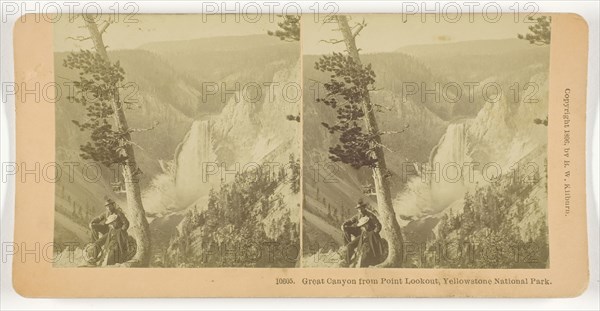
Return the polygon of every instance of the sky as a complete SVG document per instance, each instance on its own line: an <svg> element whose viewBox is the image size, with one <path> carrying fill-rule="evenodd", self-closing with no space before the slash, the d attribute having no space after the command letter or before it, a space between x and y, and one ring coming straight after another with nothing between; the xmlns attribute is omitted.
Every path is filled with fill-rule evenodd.
<svg viewBox="0 0 600 311"><path fill-rule="evenodd" d="M245 19L238 14L239 21L232 15L225 16L223 22L221 15L179 14L147 14L145 15L136 15L130 19L123 15L119 15L116 20L108 29L103 38L106 45L113 49L134 49L144 44L152 42L186 40L209 37L232 36L237 36L259 34L266 34L268 30L277 30L277 17L274 15L271 23L268 15L258 17L249 16ZM55 51L70 51L82 48L91 48L92 44L89 40L81 42L66 37L88 36L87 29L83 28L83 20L79 18L70 23L66 18L55 24L54 35L54 41ZM97 24L104 19L98 19Z"/></svg>
<svg viewBox="0 0 600 311"><path fill-rule="evenodd" d="M390 52L405 46L429 44L436 44L466 41L516 38L518 33L527 33L530 23L514 22L515 15L503 15L497 23L486 22L482 15L473 14L473 22L469 22L469 16L465 14L458 22L451 23L440 17L437 23L434 15L425 15L425 23L420 16L402 16L402 14L369 14L367 15L353 15L350 25L365 21L367 25L356 39L357 45L363 53ZM337 28L337 24L329 24L317 23L313 20L308 19L303 21L302 27L303 31L303 54L322 54L334 51L340 51L344 49L343 44L335 46L320 40L337 39L341 38L340 34L331 30ZM452 16L446 16L447 20L457 18Z"/></svg>
<svg viewBox="0 0 600 311"><path fill-rule="evenodd" d="M434 44L476 40L515 38L518 33L526 33L531 24L515 21L514 15L503 15L498 22L486 22L480 14L474 14L472 23L467 15L462 16L458 22L449 22L457 17L448 15L436 21L434 15L424 15L404 16L400 14L368 14L366 15L352 15L351 23L364 20L368 25L357 39L357 45L361 48L363 53L390 52L404 46L427 44ZM258 16L179 14L150 14L146 15L136 15L130 19L123 15L118 16L116 22L110 26L103 38L110 49L133 49L150 42L185 40L210 37L264 34L269 30L277 30L278 17L266 15ZM302 22L303 54L321 54L344 50L342 45L333 46L320 40L336 39L340 38L339 32L332 31L337 25L314 20L314 15L306 15ZM68 39L68 37L87 36L87 31L83 26L83 22L80 18L70 22L66 18L55 24L54 39L55 51L69 51L91 47L91 42Z"/></svg>

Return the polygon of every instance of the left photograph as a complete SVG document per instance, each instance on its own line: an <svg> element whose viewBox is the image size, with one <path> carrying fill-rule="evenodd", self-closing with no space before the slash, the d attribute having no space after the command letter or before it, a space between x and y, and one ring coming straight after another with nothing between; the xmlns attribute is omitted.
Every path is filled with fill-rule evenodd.
<svg viewBox="0 0 600 311"><path fill-rule="evenodd" d="M55 214L54 237L55 267L168 267L184 268L207 267L299 267L301 203L300 191L301 67L299 16L259 16L253 19L232 15L137 15L131 18L121 15L92 16L86 15L71 19L65 18L54 25L54 69L56 88L56 163L61 169L55 185Z"/></svg>

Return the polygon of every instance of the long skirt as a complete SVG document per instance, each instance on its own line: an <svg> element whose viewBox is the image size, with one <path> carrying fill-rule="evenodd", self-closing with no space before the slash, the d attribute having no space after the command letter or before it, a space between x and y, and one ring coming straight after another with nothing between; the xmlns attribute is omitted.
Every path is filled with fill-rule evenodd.
<svg viewBox="0 0 600 311"><path fill-rule="evenodd" d="M122 263L128 260L129 255L128 248L128 235L124 230L120 229L111 229L107 235L107 239L104 246L105 258L104 265L113 265L118 263Z"/></svg>
<svg viewBox="0 0 600 311"><path fill-rule="evenodd" d="M358 248L360 252L360 258L359 267L366 267L379 264L384 260L385 249L384 248L385 246L379 234L373 231L367 231L363 232L360 238L360 243Z"/></svg>

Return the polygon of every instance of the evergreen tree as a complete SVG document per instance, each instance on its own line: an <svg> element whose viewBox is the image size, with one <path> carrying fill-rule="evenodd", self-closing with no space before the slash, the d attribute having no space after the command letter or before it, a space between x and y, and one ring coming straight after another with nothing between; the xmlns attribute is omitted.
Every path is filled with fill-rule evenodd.
<svg viewBox="0 0 600 311"><path fill-rule="evenodd" d="M281 18L283 18L283 21L278 23L280 29L275 31L268 31L269 35L278 37L281 40L291 42L300 40L300 15L277 15Z"/></svg>
<svg viewBox="0 0 600 311"><path fill-rule="evenodd" d="M359 54L359 50L356 45L356 38L367 25L363 22L350 27L346 15L332 16L332 21L336 21L343 38L339 40L329 40L330 44L345 43L347 54L337 53L321 57L315 65L316 69L330 74L330 80L324 84L326 96L316 100L335 110L337 114L337 120L335 124L322 123L329 133L338 135L339 143L329 149L331 160L348 164L355 168L367 167L372 170L379 213L383 227L382 234L388 241L388 258L379 266L384 267L398 267L402 266L403 238L393 207L389 180L390 174L387 168L382 142L381 135L393 132L380 132L375 114L378 105L371 102L370 91L374 91L375 73L369 64L363 66Z"/></svg>
<svg viewBox="0 0 600 311"><path fill-rule="evenodd" d="M294 154L290 154L289 157L289 163L291 170L291 180L290 187L292 192L297 194L300 190L300 164L299 159L295 160Z"/></svg>
<svg viewBox="0 0 600 311"><path fill-rule="evenodd" d="M300 36L301 30L300 23L301 15L278 15L278 17L283 18L283 21L278 23L279 30L274 31L267 31L268 35L277 37L281 40L289 42L296 42L300 41ZM300 114L296 115L287 115L286 118L291 121L301 122Z"/></svg>
<svg viewBox="0 0 600 311"><path fill-rule="evenodd" d="M531 21L535 21L535 25L529 26L530 33L524 34L526 35L519 34L516 36L520 39L527 40L529 43L537 45L549 45L551 41L551 16L542 16L535 18L531 16L527 18Z"/></svg>
<svg viewBox="0 0 600 311"><path fill-rule="evenodd" d="M136 130L129 128L123 107L128 104L122 100L119 92L125 77L125 73L118 61L114 63L109 58L103 39L103 35L111 23L110 20L104 21L100 29L91 15L82 15L83 20L90 36L79 40L92 40L95 51L84 50L68 55L64 63L66 67L79 71L79 80L74 83L78 91L77 95L70 99L84 106L87 112L85 121L72 121L78 126L80 130L89 132L91 141L81 146L81 155L83 159L96 161L108 167L116 165L121 169L127 197L128 214L131 225L129 231L136 241L136 252L129 264L140 266L148 266L150 258L150 239L149 228L142 202L139 181L140 170L137 165L131 135Z"/></svg>
<svg viewBox="0 0 600 311"><path fill-rule="evenodd" d="M529 26L530 33L524 34L526 35L519 34L516 36L520 39L527 40L530 44L541 45L549 45L551 41L551 16L542 16L535 18L531 16L527 18L531 21L535 21L535 25ZM548 115L544 119L540 118L533 119L535 124L547 126L548 124Z"/></svg>

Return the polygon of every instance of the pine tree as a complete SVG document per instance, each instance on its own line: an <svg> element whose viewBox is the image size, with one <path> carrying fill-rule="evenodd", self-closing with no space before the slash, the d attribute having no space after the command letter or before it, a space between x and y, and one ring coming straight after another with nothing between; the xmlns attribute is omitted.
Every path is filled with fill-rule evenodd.
<svg viewBox="0 0 600 311"><path fill-rule="evenodd" d="M542 16L535 18L531 16L527 18L531 21L535 21L535 25L529 26L530 33L524 35L520 34L516 36L520 39L527 40L529 43L537 45L549 45L551 41L551 16Z"/></svg>
<svg viewBox="0 0 600 311"><path fill-rule="evenodd" d="M74 121L81 131L89 131L91 141L81 146L81 155L83 159L96 161L108 167L116 165L121 169L127 197L128 214L130 223L129 232L136 242L136 252L129 264L137 266L148 266L150 258L150 239L149 228L142 202L140 186L138 180L141 170L137 167L131 134L134 130L129 128L124 111L124 102L119 94L119 90L125 77L125 72L118 62L111 62L102 37L110 24L110 20L104 21L100 29L92 16L82 15L83 20L91 36L79 40L92 40L95 51L85 50L75 53L71 53L64 62L65 67L79 71L79 80L74 83L79 92L72 100L86 107L87 117L84 122Z"/></svg>
<svg viewBox="0 0 600 311"><path fill-rule="evenodd" d="M279 30L273 31L267 31L268 35L278 37L280 40L290 42L296 42L300 41L301 28L300 24L301 16L299 15L278 15L278 17L283 18L283 21L278 23ZM299 113L295 115L286 115L287 120L292 121L301 122L301 117Z"/></svg>
<svg viewBox="0 0 600 311"><path fill-rule="evenodd" d="M551 41L551 16L541 16L537 18L530 17L527 18L531 21L535 21L535 25L529 26L530 33L524 34L526 35L519 34L516 36L520 39L527 40L531 44L543 46L544 45L549 45ZM537 118L533 121L535 124L547 126L548 124L548 115L544 119L540 118Z"/></svg>
<svg viewBox="0 0 600 311"><path fill-rule="evenodd" d="M283 18L283 21L278 23L279 30L266 32L270 35L278 37L281 40L290 42L299 41L300 39L300 15L277 15L281 18Z"/></svg>
<svg viewBox="0 0 600 311"><path fill-rule="evenodd" d="M290 154L289 157L289 163L291 170L291 179L290 188L292 192L296 194L300 191L300 161L295 159L294 154Z"/></svg>
<svg viewBox="0 0 600 311"><path fill-rule="evenodd" d="M337 122L333 125L323 122L323 126L332 134L338 134L340 144L330 148L330 160L347 164L357 169L363 167L371 168L374 181L380 219L383 227L382 234L387 240L389 245L388 256L380 267L398 267L402 266L403 237L393 208L388 171L382 143L381 136L385 132L380 132L375 115L376 105L371 102L370 91L374 90L375 74L370 64L362 65L355 39L367 25L363 22L350 27L346 15L333 16L344 39L326 41L333 44L340 43L345 43L347 54L337 53L321 57L314 67L319 70L330 74L330 82L323 84L328 96L316 100L337 111Z"/></svg>

